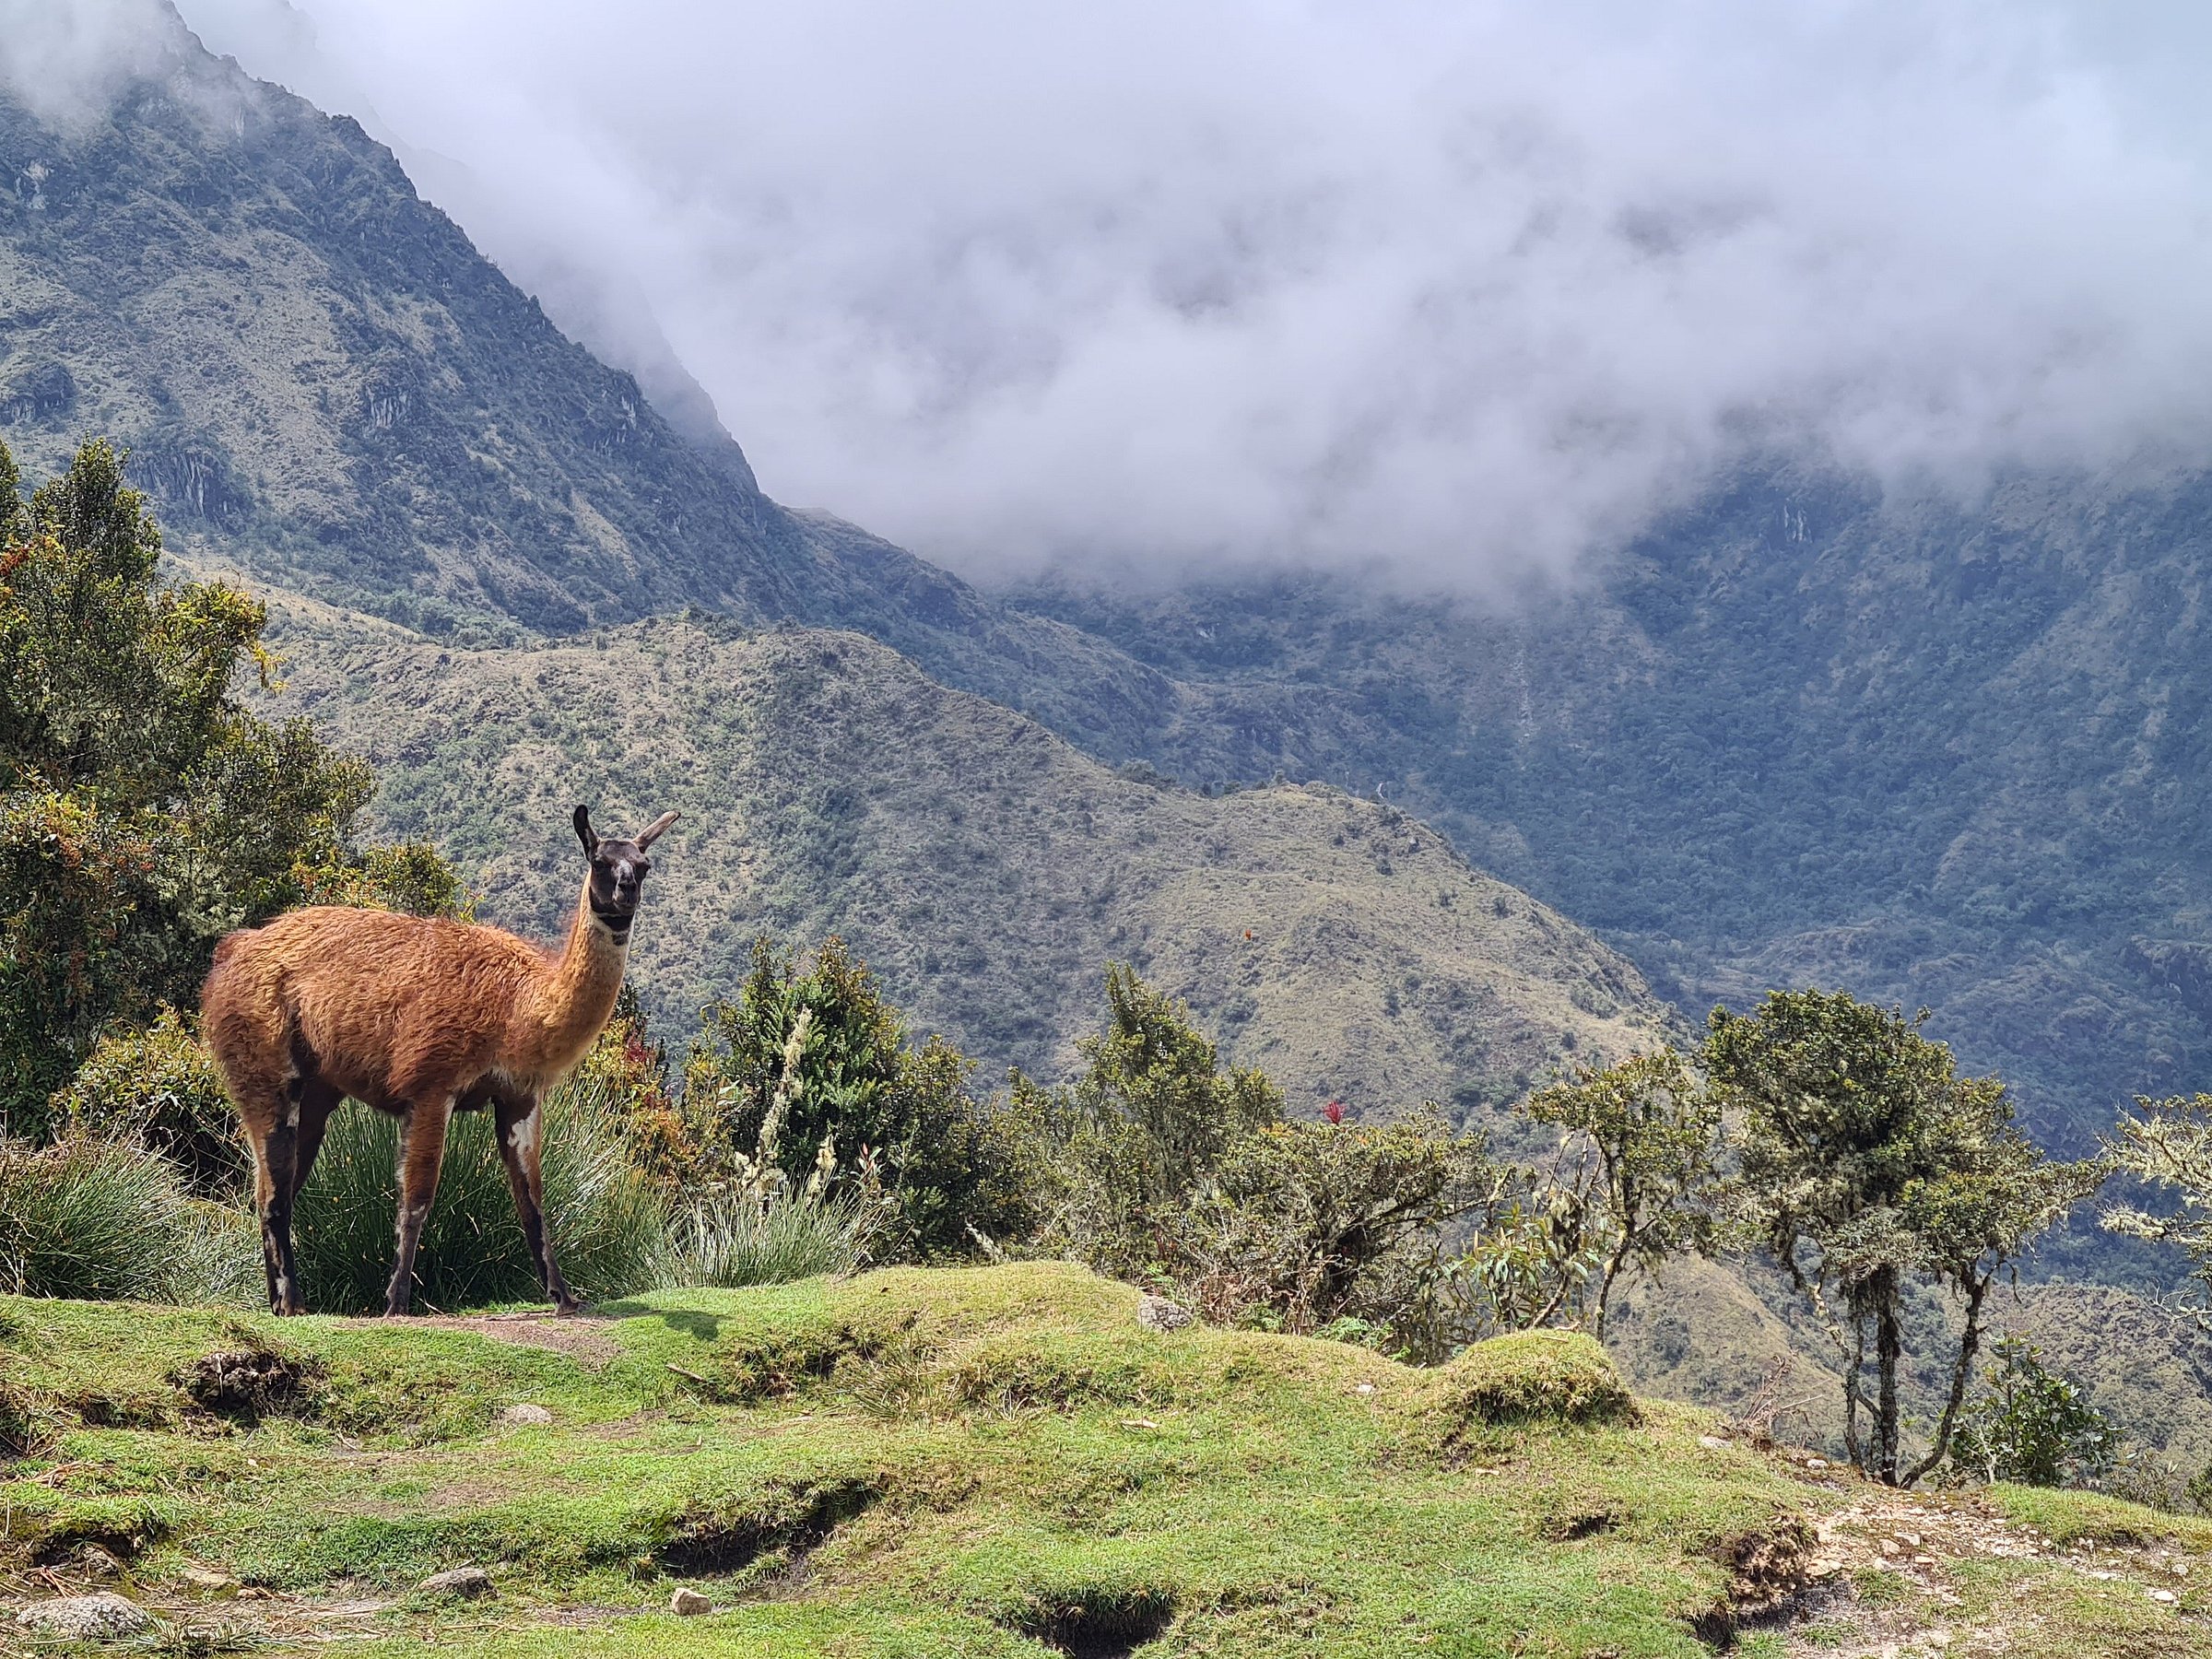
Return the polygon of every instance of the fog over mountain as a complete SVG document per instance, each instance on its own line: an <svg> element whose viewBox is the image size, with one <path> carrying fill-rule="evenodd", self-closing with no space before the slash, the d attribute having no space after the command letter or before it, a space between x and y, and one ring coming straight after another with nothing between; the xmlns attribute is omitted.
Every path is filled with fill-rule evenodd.
<svg viewBox="0 0 2212 1659"><path fill-rule="evenodd" d="M2196 298L2212 248L2207 132L2189 96L2208 27L2183 4L1899 6L1887 0L1430 5L1064 6L969 0L922 9L841 0L805 6L673 0L642 15L559 0L452 6L424 0L179 0L206 43L394 141L419 183L560 321L655 387L695 375L776 497L832 509L972 573L1081 559L1162 572L1280 562L1378 567L1419 582L1477 590L1600 549L1749 453L1779 443L1874 470L1894 489L1974 491L2005 468L2200 465L2212 435L2212 316ZM10 26L10 72L61 98L153 16L158 0L76 0Z"/></svg>

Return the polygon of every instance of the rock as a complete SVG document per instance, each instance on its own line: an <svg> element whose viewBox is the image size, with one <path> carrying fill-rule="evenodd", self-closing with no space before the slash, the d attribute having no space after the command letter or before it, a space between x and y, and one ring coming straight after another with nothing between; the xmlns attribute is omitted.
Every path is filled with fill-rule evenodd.
<svg viewBox="0 0 2212 1659"><path fill-rule="evenodd" d="M1143 1296L1138 1315L1138 1324L1154 1330L1170 1333L1193 1324L1195 1316L1190 1310L1169 1299L1147 1293Z"/></svg>
<svg viewBox="0 0 2212 1659"><path fill-rule="evenodd" d="M1894 1539L1885 1537L1877 1541L1880 1553L1886 1557L1896 1557L1900 1552L1900 1547Z"/></svg>
<svg viewBox="0 0 2212 1659"><path fill-rule="evenodd" d="M1375 1385L1371 1382L1362 1382L1356 1385L1354 1390L1355 1394L1364 1396L1375 1394Z"/></svg>
<svg viewBox="0 0 2212 1659"><path fill-rule="evenodd" d="M2154 1589L2149 1592L2149 1597L2155 1602L2169 1605L2173 1604L2179 1599L2173 1591L2163 1589Z"/></svg>
<svg viewBox="0 0 2212 1659"><path fill-rule="evenodd" d="M1938 1651L1947 1649L1952 1644L1954 1638L1950 1630L1943 1629L1928 1630L1921 1639L1926 1645Z"/></svg>
<svg viewBox="0 0 2212 1659"><path fill-rule="evenodd" d="M1710 1434L1700 1434L1699 1441L1700 1446L1709 1450L1716 1450L1728 1449L1732 1443L1726 1439Z"/></svg>
<svg viewBox="0 0 2212 1659"><path fill-rule="evenodd" d="M1805 1466L1809 1470L1818 1471L1827 1469L1830 1465L1827 1460L1818 1456L1807 1456L1805 1461Z"/></svg>
<svg viewBox="0 0 2212 1659"><path fill-rule="evenodd" d="M697 1616L711 1612L712 1605L709 1596L685 1586L675 1591L670 1603L670 1611L679 1616Z"/></svg>
<svg viewBox="0 0 2212 1659"><path fill-rule="evenodd" d="M493 1585L488 1571L480 1567L469 1566L441 1572L425 1579L418 1587L419 1593L435 1595L449 1595L465 1599L475 1599L493 1594Z"/></svg>
<svg viewBox="0 0 2212 1659"><path fill-rule="evenodd" d="M87 1543L79 1552L77 1561L78 1570L86 1576L96 1581L112 1581L123 1577L124 1570L123 1564L115 1556L99 1545Z"/></svg>
<svg viewBox="0 0 2212 1659"><path fill-rule="evenodd" d="M517 1426L549 1426L554 1420L552 1413L544 1406L529 1403L522 1403L508 1406L500 1414L500 1419L502 1423Z"/></svg>
<svg viewBox="0 0 2212 1659"><path fill-rule="evenodd" d="M142 1634L154 1625L153 1618L138 1606L110 1591L81 1596L58 1598L31 1605L17 1615L18 1627L35 1633L78 1641L105 1641Z"/></svg>
<svg viewBox="0 0 2212 1659"><path fill-rule="evenodd" d="M240 1581L221 1572L192 1565L182 1570L179 1575L181 1583L191 1591L203 1595L222 1595L238 1594L241 1588Z"/></svg>

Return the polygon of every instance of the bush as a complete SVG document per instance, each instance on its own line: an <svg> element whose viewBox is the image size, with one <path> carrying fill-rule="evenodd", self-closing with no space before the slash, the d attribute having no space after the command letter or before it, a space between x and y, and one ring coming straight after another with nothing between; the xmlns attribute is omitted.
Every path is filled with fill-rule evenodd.
<svg viewBox="0 0 2212 1659"><path fill-rule="evenodd" d="M1495 1337L1476 1344L1435 1374L1436 1401L1431 1416L1450 1433L1479 1425L1502 1426L1541 1419L1577 1424L1635 1422L1639 1411L1609 1358L1594 1339L1579 1332L1531 1331Z"/></svg>
<svg viewBox="0 0 2212 1659"><path fill-rule="evenodd" d="M682 1184L701 1188L729 1179L747 1147L756 1146L783 1073L785 1050L803 1013L809 1018L794 1089L778 1138L780 1166L794 1186L805 1180L828 1140L838 1161L869 1163L893 1201L879 1241L880 1253L893 1259L927 1259L972 1254L976 1231L994 1240L1027 1233L1034 1219L1018 1147L1006 1123L971 1095L971 1064L939 1038L914 1048L872 974L832 936L806 965L765 938L755 943L752 971L737 998L711 1005L685 1066L683 1117L694 1126L700 1155Z"/></svg>
<svg viewBox="0 0 2212 1659"><path fill-rule="evenodd" d="M1181 1251L1169 1241L1183 1230L1191 1200L1220 1168L1231 1146L1251 1131L1282 1123L1282 1096L1258 1070L1221 1069L1215 1045L1193 1025L1187 1005L1150 989L1126 964L1110 964L1107 970L1108 1024L1104 1031L1077 1044L1088 1068L1070 1088L1046 1091L1016 1073L1010 1118L1026 1124L1043 1148L1044 1243L1067 1251L1102 1271L1139 1280L1173 1268Z"/></svg>
<svg viewBox="0 0 2212 1659"><path fill-rule="evenodd" d="M1480 1135L1453 1135L1433 1108L1414 1119L1376 1128L1327 1123L1268 1124L1234 1142L1194 1206L1161 1232L1163 1265L1210 1319L1266 1324L1295 1333L1350 1335L1416 1360L1434 1360L1450 1352L1456 1323L1437 1301L1450 1286L1439 1261L1442 1228L1472 1207L1487 1182L1488 1167Z"/></svg>
<svg viewBox="0 0 2212 1659"><path fill-rule="evenodd" d="M1971 1478L2049 1487L2093 1484L2112 1471L2119 1452L2120 1433L2104 1412L2090 1403L2080 1385L2044 1368L2038 1348L2020 1338L2006 1335L1993 1346L1994 1363L1984 1371L1983 1390L1961 1414L1951 1449L1952 1467Z"/></svg>
<svg viewBox="0 0 2212 1659"><path fill-rule="evenodd" d="M145 1030L111 1032L98 1042L62 1099L72 1124L103 1138L133 1138L167 1158L182 1171L191 1190L204 1196L236 1196L251 1163L235 1112L212 1057L173 1008L162 1007L154 1024Z"/></svg>
<svg viewBox="0 0 2212 1659"><path fill-rule="evenodd" d="M193 1201L177 1170L159 1155L130 1141L105 1140L80 1132L42 1148L0 1140L0 1290L29 1296L169 1301L235 1300L259 1276L259 1252L240 1212Z"/></svg>
<svg viewBox="0 0 2212 1659"><path fill-rule="evenodd" d="M624 1154L618 1105L596 1078L580 1073L545 1100L544 1176L546 1221L565 1277L583 1293L604 1300L650 1288L665 1273L666 1208ZM384 1301L394 1253L398 1124L385 1114L349 1103L335 1112L320 1156L295 1208L294 1231L300 1269L312 1306L323 1312L352 1313L379 1310ZM457 1114L452 1126L436 1198L421 1238L416 1266L419 1300L442 1310L536 1299L542 1294L509 1191L489 1112Z"/></svg>

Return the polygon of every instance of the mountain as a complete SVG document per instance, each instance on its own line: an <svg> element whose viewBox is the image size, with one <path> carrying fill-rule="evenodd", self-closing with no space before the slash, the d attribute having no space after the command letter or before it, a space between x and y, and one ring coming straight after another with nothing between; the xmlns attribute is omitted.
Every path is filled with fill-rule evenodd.
<svg viewBox="0 0 2212 1659"><path fill-rule="evenodd" d="M303 602L279 601L278 633L294 660L280 700L379 769L379 830L434 836L483 890L486 918L553 937L573 906L582 866L567 818L581 799L608 826L677 806L685 815L657 863L631 973L665 1026L680 1035L706 998L731 992L759 932L806 943L841 933L924 1029L941 1030L986 1065L1057 1073L1102 1015L1100 964L1120 958L1186 998L1238 1062L1263 1066L1313 1106L1341 1097L1355 1114L1389 1112L1432 1098L1475 1116L1505 1104L1570 1055L1616 1055L1661 1033L1668 1018L1631 966L1558 914L1465 865L1439 836L1394 808L1313 785L1199 794L1146 771L1111 771L1021 714L938 684L887 648L858 635L675 618L518 648L465 650Z"/></svg>
<svg viewBox="0 0 2212 1659"><path fill-rule="evenodd" d="M830 519L792 514L761 494L736 445L691 409L683 433L668 425L629 374L608 368L567 337L415 189L391 153L360 130L210 56L172 16L153 72L122 85L103 109L50 120L0 90L0 431L31 477L57 471L80 436L97 431L124 442L179 552L216 555L259 584L286 587L440 636L481 641L569 630L696 606L746 619L858 628L988 696L1036 696L1069 729L1151 724L1173 700L1168 682L1063 625L1007 609L910 554Z"/></svg>
<svg viewBox="0 0 2212 1659"><path fill-rule="evenodd" d="M1364 793L1377 785L1440 825L1479 863L1570 912L1642 964L1662 992L1689 1008L1754 1001L1769 985L1817 983L1936 1011L1932 1027L1971 1065L2010 1077L2039 1133L2079 1147L2133 1095L2199 1088L2212 1069L2212 810L2195 783L2212 760L2206 555L2212 550L2212 480L2009 479L1981 502L1883 500L1871 488L1818 472L1770 466L1657 528L1580 583L1508 616L1435 601L1384 601L1324 578L1303 578L1133 595L1041 584L1012 597L1112 641L1184 688L1185 712L1146 750L1157 765L1188 777L1319 775Z"/></svg>

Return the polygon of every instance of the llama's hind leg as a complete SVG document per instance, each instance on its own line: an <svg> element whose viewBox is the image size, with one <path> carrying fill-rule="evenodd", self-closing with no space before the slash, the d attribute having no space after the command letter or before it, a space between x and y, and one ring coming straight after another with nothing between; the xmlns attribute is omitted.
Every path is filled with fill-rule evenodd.
<svg viewBox="0 0 2212 1659"><path fill-rule="evenodd" d="M543 1287L559 1314L574 1313L580 1304L559 1274L544 1215L541 1154L544 1114L538 1100L498 1102L496 1117L497 1137L516 1210Z"/></svg>
<svg viewBox="0 0 2212 1659"><path fill-rule="evenodd" d="M409 1310L415 1261L420 1235L435 1195L453 1101L452 1094L416 1101L404 1117L398 1173L399 1195L396 1224L396 1261L387 1294L385 1317L404 1316Z"/></svg>

